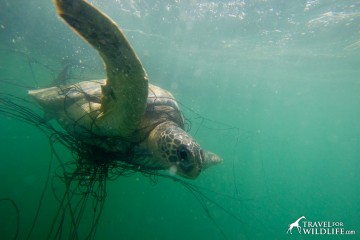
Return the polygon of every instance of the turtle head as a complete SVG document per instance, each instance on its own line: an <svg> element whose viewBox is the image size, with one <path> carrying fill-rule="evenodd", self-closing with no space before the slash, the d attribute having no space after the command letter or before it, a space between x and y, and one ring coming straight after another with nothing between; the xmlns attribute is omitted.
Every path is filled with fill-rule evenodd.
<svg viewBox="0 0 360 240"><path fill-rule="evenodd" d="M214 164L222 162L222 159L214 153L205 152L195 140L186 132L174 123L170 122L166 122L159 125L152 130L147 141L147 145L154 158L164 169L169 169L170 173L178 175L186 178L195 179L200 173L204 169Z"/></svg>

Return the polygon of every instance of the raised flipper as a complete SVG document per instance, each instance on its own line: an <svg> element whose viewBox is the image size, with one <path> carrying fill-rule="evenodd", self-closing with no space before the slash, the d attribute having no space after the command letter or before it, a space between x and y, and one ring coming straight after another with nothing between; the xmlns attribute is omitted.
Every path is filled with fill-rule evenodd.
<svg viewBox="0 0 360 240"><path fill-rule="evenodd" d="M139 59L129 43L123 33L112 20L96 8L87 2L82 0L55 0L58 14L62 18L71 26L74 31L80 35L92 46L98 51L104 62L107 78L106 84L102 89L101 109L102 113L96 121L97 126L101 127L101 132L109 136L114 135L120 135L124 137L130 136L139 126L146 108L146 103L148 91L148 84L147 75Z"/></svg>

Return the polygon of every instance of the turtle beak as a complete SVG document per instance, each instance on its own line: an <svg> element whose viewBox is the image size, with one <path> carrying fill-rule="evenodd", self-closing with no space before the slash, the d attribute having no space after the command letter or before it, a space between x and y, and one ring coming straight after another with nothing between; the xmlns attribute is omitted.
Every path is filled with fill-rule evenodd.
<svg viewBox="0 0 360 240"><path fill-rule="evenodd" d="M201 171L200 169L194 169L193 171L184 173L179 171L178 173L177 171L177 175L178 175L185 178L190 179L196 179L199 175Z"/></svg>
<svg viewBox="0 0 360 240"><path fill-rule="evenodd" d="M206 151L208 152L204 152L203 165L203 169L205 169L213 165L215 165L223 162L223 159L221 157L214 153L210 152Z"/></svg>

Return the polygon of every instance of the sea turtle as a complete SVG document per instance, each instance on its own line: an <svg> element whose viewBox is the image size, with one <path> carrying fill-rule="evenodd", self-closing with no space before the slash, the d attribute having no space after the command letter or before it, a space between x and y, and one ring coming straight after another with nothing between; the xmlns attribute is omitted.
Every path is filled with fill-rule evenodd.
<svg viewBox="0 0 360 240"><path fill-rule="evenodd" d="M177 103L171 93L161 88L148 83L148 77L139 59L123 33L112 20L99 10L84 0L55 0L58 15L78 34L93 47L98 51L104 62L107 80L98 80L84 81L73 85L53 87L29 91L30 95L41 105L47 116L56 119L63 128L70 134L92 146L99 148L111 153L115 156L123 156L130 152L132 157L130 162L143 168L168 170L183 177L193 179L197 177L201 171L211 165L221 162L221 158L216 154L202 150L200 146L184 129L184 120Z"/></svg>

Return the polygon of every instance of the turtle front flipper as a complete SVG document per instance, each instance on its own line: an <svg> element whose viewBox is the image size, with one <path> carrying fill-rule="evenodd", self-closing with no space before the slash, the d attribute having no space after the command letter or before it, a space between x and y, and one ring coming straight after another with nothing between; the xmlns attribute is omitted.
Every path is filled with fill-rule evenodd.
<svg viewBox="0 0 360 240"><path fill-rule="evenodd" d="M208 151L204 151L203 165L203 169L207 169L209 167L223 162L223 159L221 157L214 153Z"/></svg>
<svg viewBox="0 0 360 240"><path fill-rule="evenodd" d="M102 113L98 118L95 124L101 128L101 133L109 136L114 135L120 135L124 137L130 136L139 127L141 120L146 108L146 103L148 91L148 86L147 75L139 59L129 43L123 33L112 20L95 7L83 0L55 0L58 14L62 18L71 26L74 31L80 35L92 46L98 51L105 64L107 79L106 85L102 89L103 96L101 102L101 109Z"/></svg>

